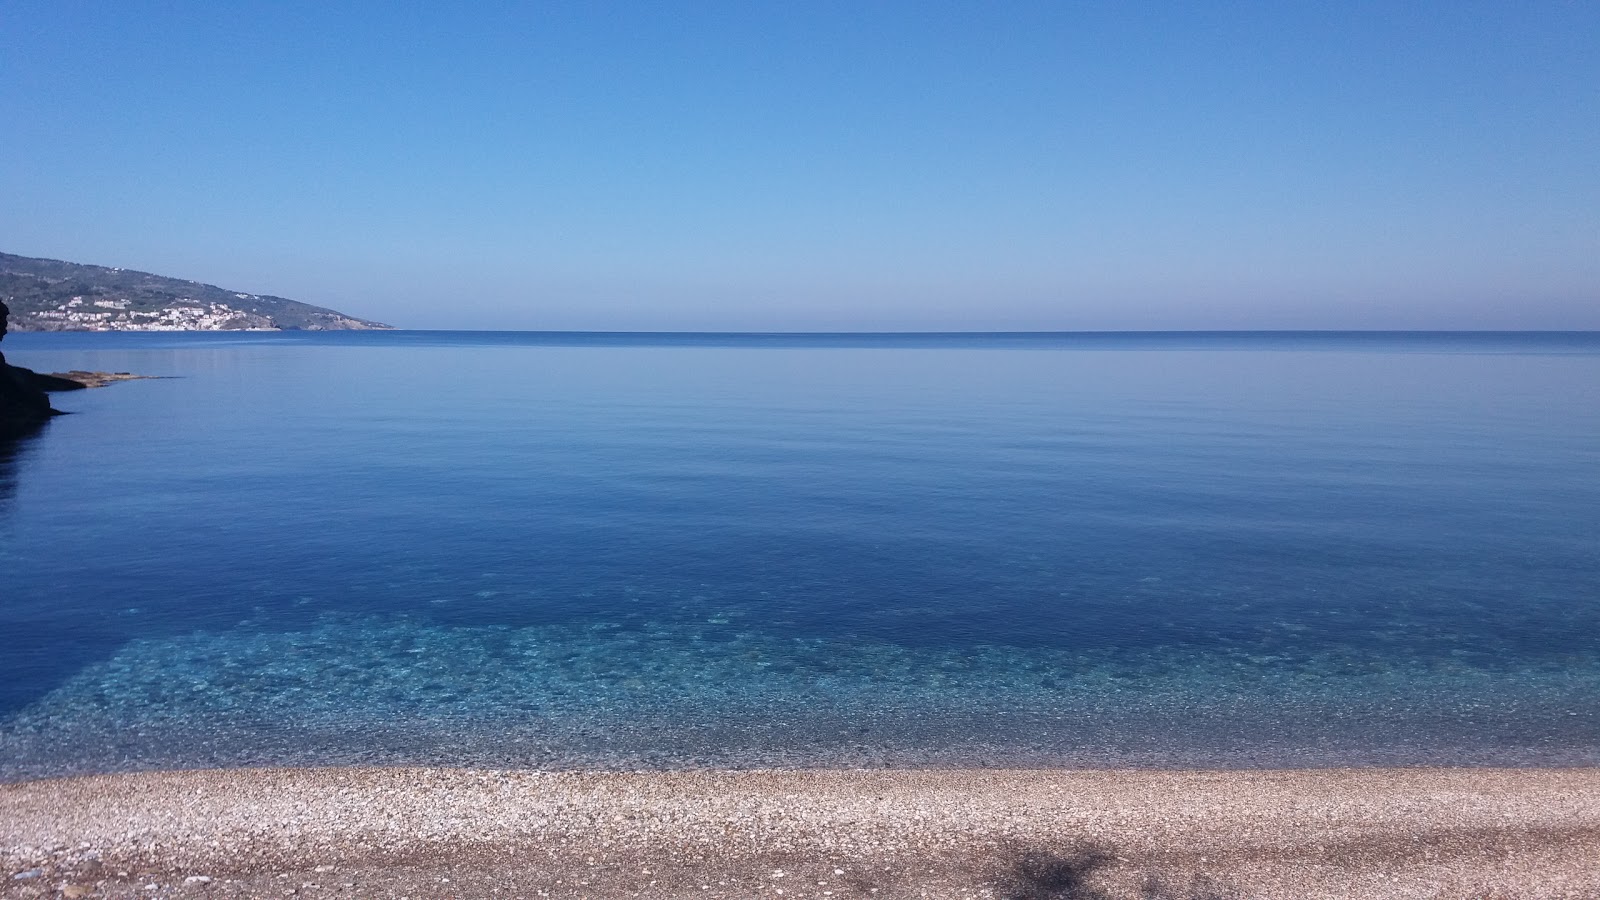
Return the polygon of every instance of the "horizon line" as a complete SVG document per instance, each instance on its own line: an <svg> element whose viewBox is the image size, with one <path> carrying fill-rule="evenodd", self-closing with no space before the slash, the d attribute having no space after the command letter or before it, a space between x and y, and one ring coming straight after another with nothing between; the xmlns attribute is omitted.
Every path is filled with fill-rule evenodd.
<svg viewBox="0 0 1600 900"><path fill-rule="evenodd" d="M959 330L801 330L785 331L759 330L539 329L517 328L416 328L385 325L377 328L347 328L197 329L11 329L6 336L62 334L266 335L387 333L392 332L444 334L513 334L638 336L845 337L919 336L924 337L966 336L971 337L1081 336L1232 335L1600 335L1600 328L1217 328Z"/></svg>

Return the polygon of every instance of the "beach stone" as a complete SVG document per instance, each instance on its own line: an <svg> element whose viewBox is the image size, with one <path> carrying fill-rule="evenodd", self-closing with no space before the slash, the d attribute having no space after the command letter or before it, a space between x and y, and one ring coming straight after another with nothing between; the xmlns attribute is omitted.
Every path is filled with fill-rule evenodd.
<svg viewBox="0 0 1600 900"><path fill-rule="evenodd" d="M13 880L18 881L23 881L35 879L41 877L43 873L42 870L36 869L20 871L12 876Z"/></svg>
<svg viewBox="0 0 1600 900"><path fill-rule="evenodd" d="M81 885L66 885L60 889L61 896L67 900L78 900L90 896L91 892L89 888Z"/></svg>
<svg viewBox="0 0 1600 900"><path fill-rule="evenodd" d="M339 845L346 896L589 896L591 900L699 896L714 900L766 897L977 897L1246 897L1328 900L1475 896L1600 898L1600 773L1591 768L1532 770L1432 769L1173 771L1147 770L863 770L519 773L500 782L468 769L337 769L132 773L0 786L0 858L30 865L53 840L90 838L110 856L140 854L166 896L338 895L336 881L289 883L297 872L332 864L323 844ZM213 839L240 846L226 878L205 889L191 872L211 866ZM387 839L397 823L421 821L431 839L414 845ZM298 823L292 851L285 853L283 822ZM23 896L42 880L0 894ZM134 896L121 885L110 885L111 896ZM526 825L551 820L538 834Z"/></svg>

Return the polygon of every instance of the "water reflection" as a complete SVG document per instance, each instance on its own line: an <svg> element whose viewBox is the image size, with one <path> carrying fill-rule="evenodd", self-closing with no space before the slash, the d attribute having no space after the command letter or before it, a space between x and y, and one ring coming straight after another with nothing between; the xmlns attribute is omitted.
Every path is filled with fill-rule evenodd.
<svg viewBox="0 0 1600 900"><path fill-rule="evenodd" d="M16 490L18 462L23 455L25 446L32 440L30 436L10 439L0 438L0 515L8 513Z"/></svg>

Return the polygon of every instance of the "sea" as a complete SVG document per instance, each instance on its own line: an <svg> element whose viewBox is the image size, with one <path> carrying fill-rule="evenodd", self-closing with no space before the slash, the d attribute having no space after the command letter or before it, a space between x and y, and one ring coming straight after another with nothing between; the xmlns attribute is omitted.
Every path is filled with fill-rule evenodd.
<svg viewBox="0 0 1600 900"><path fill-rule="evenodd" d="M31 439L0 448L0 780L193 767L420 764L526 769L1041 767L1579 766L1600 764L1600 333L1380 333L662 334L399 332L11 334L2 347L12 363L44 371L123 371L158 377L52 396L64 414Z"/></svg>

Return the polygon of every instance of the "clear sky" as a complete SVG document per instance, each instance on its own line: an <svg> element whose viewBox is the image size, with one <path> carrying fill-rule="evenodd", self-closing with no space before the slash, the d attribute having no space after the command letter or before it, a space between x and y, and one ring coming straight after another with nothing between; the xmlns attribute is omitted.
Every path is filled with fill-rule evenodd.
<svg viewBox="0 0 1600 900"><path fill-rule="evenodd" d="M1600 2L1081 3L813 2L644 3L80 2L9 0L0 6L0 251L135 268L303 300L407 327L718 330L1289 328L1600 328Z"/></svg>

